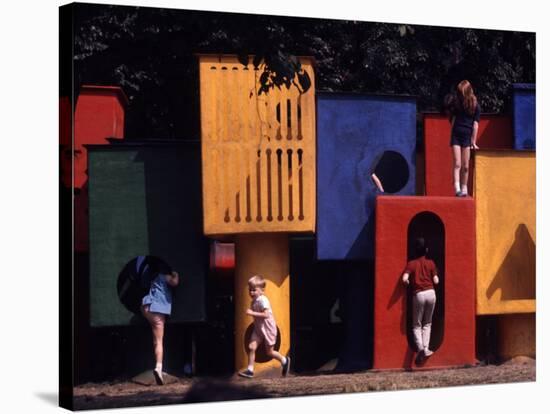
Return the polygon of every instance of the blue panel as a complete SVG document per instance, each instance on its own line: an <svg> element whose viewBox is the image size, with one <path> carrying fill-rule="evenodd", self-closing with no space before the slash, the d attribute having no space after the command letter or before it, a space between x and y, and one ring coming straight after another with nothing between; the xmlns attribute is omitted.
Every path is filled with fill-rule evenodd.
<svg viewBox="0 0 550 414"><path fill-rule="evenodd" d="M514 149L522 150L525 149L536 149L536 91L535 84L513 84L513 114L514 136Z"/></svg>
<svg viewBox="0 0 550 414"><path fill-rule="evenodd" d="M416 115L416 100L411 97L395 97L349 94L319 94L317 101L317 258L323 260L355 260L372 259L374 255L374 206L376 194L380 194L370 177L373 171L383 178L381 183L395 195L415 195Z"/></svg>

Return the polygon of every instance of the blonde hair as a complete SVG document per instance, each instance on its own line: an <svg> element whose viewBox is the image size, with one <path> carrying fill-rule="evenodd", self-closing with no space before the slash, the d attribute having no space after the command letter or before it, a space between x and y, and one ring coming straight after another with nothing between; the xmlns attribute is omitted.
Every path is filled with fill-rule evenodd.
<svg viewBox="0 0 550 414"><path fill-rule="evenodd" d="M266 285L266 281L265 280L262 276L258 275L253 275L248 281L248 283L249 287L253 289L258 287L262 289L265 289Z"/></svg>

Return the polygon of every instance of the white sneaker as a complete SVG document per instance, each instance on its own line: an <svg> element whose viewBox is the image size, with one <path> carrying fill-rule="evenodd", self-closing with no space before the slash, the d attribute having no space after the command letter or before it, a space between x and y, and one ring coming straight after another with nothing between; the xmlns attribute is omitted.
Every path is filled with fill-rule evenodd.
<svg viewBox="0 0 550 414"><path fill-rule="evenodd" d="M424 357L426 357L426 358L431 356L434 352L430 350L427 348L425 348L423 352Z"/></svg>

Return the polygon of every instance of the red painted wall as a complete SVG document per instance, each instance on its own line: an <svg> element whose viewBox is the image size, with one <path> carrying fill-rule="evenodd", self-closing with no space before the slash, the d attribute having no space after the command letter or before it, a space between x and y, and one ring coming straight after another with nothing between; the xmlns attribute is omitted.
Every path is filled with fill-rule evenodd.
<svg viewBox="0 0 550 414"><path fill-rule="evenodd" d="M414 369L455 366L475 363L475 201L471 198L440 197L378 196L376 202L375 255L375 289L374 342L373 369ZM417 214L426 211L433 213L442 220L445 230L445 249L444 336L439 349L420 367L414 363L415 354L408 344L406 328L406 290L401 283L401 276L406 265L408 228L410 222Z"/></svg>
<svg viewBox="0 0 550 414"><path fill-rule="evenodd" d="M107 138L111 137L120 138L124 137L125 108L128 102L121 88L106 86L86 86L81 87L75 110L74 141L74 178L75 198L74 205L75 251L88 251L88 218L87 161L87 151L84 145L89 144L108 144Z"/></svg>
<svg viewBox="0 0 550 414"><path fill-rule="evenodd" d="M75 120L75 188L80 188L87 182L87 153L83 145L88 144L108 144L106 138L111 137L124 138L124 126L125 108L127 101L122 89L117 87L97 86L82 86L76 105Z"/></svg>
<svg viewBox="0 0 550 414"><path fill-rule="evenodd" d="M447 117L439 114L424 114L425 173L425 188L427 196L455 196L454 191L452 171L453 161L450 144L451 125ZM481 115L478 136L478 146L483 149L513 149L513 135L512 122L509 117L494 115ZM469 179L469 194L472 194L472 184L474 163L471 161Z"/></svg>

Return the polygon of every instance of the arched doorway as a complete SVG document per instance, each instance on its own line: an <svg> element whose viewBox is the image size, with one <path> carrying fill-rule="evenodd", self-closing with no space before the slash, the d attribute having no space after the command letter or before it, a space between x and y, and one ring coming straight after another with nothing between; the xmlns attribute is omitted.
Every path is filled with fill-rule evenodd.
<svg viewBox="0 0 550 414"><path fill-rule="evenodd" d="M436 304L432 320L432 325L429 349L435 351L441 346L444 337L445 319L445 229L442 220L435 214L431 212L425 211L414 216L409 223L407 237L407 262L415 258L414 249L414 241L421 236L426 242L428 249L427 257L435 262L438 272L440 283L435 287L436 295ZM409 290L407 300L407 337L410 349L415 349L412 331L412 293Z"/></svg>

